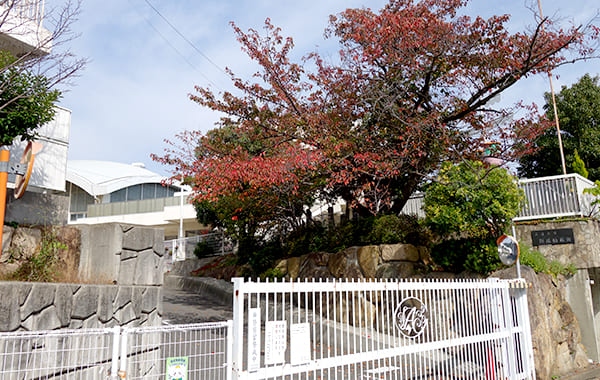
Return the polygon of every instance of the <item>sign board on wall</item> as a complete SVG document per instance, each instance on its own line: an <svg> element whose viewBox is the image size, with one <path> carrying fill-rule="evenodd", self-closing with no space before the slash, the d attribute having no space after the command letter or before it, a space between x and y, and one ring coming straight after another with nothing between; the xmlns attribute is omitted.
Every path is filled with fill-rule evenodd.
<svg viewBox="0 0 600 380"><path fill-rule="evenodd" d="M547 245L570 244L575 244L574 234L572 228L562 228L564 229L543 230L531 231L532 245L534 246Z"/></svg>

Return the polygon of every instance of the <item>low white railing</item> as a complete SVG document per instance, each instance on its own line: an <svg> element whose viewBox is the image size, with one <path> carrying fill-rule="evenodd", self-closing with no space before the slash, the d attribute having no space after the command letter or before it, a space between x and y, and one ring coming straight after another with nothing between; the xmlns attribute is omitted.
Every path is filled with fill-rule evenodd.
<svg viewBox="0 0 600 380"><path fill-rule="evenodd" d="M232 339L231 328L232 322L224 322L150 327L97 329L69 329L46 331L0 333L0 378L8 380L27 379L81 380L169 379L185 378L176 376L177 372L185 374L187 379L212 380L229 380L232 376L231 365Z"/></svg>
<svg viewBox="0 0 600 380"><path fill-rule="evenodd" d="M596 217L599 211L592 203L598 198L583 191L596 185L593 182L577 174L562 175L519 180L518 185L523 191L525 195L525 203L521 212L512 220L520 221L566 217ZM401 212L405 214L413 214L423 218L425 215L422 209L424 193L415 193L409 200Z"/></svg>
<svg viewBox="0 0 600 380"><path fill-rule="evenodd" d="M0 377L7 380L18 379L108 379L111 373L116 376L118 361L119 328L111 329L60 330L0 333Z"/></svg>
<svg viewBox="0 0 600 380"><path fill-rule="evenodd" d="M229 239L228 239L222 231L218 231L205 234L182 238L167 240L164 241L164 246L166 251L173 261L178 261L196 258L194 251L198 243L202 242L206 242L215 256L233 253L235 248L234 243Z"/></svg>
<svg viewBox="0 0 600 380"><path fill-rule="evenodd" d="M591 204L596 198L589 194L585 194L584 190L596 186L593 182L577 174L569 174L554 176L519 180L519 186L525 193L526 201L522 211L514 220L519 221L539 219L548 219L560 217L568 217L572 216L579 217L594 216L596 211Z"/></svg>
<svg viewBox="0 0 600 380"><path fill-rule="evenodd" d="M196 324L147 327L0 333L0 373L2 379L56 379L95 380L188 378L201 380L230 379L403 379L535 379L525 280L496 279L447 281L438 280L253 282L234 278L233 321Z"/></svg>
<svg viewBox="0 0 600 380"><path fill-rule="evenodd" d="M30 20L41 26L44 14L44 0L17 0L13 6L16 13L21 18Z"/></svg>
<svg viewBox="0 0 600 380"><path fill-rule="evenodd" d="M234 281L234 335L233 370L237 379L293 379L297 378L320 379L431 379L435 378L504 379L535 379L525 282L520 280L408 281L374 281L362 282L342 281L252 282L237 277Z"/></svg>
<svg viewBox="0 0 600 380"><path fill-rule="evenodd" d="M119 379L135 380L162 379L228 380L232 378L231 371L231 357L233 336L231 332L231 321L185 325L173 325L124 329L121 335L121 349L123 353L120 358Z"/></svg>

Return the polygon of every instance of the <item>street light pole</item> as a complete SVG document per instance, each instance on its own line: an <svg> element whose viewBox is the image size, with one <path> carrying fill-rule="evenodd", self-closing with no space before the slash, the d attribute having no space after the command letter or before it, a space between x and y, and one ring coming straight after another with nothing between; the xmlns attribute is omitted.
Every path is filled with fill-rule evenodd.
<svg viewBox="0 0 600 380"><path fill-rule="evenodd" d="M183 258L181 259L185 260L185 243L184 239L183 220L183 209L184 201L183 203L184 194L182 189L180 187L180 210L179 231L179 235L178 233L179 241L179 246L177 258L179 259L180 253L183 253Z"/></svg>

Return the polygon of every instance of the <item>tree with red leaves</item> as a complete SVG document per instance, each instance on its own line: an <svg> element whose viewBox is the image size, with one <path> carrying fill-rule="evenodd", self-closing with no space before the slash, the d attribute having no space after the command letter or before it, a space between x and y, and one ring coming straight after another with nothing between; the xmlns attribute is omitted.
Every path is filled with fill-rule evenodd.
<svg viewBox="0 0 600 380"><path fill-rule="evenodd" d="M562 29L549 18L538 19L531 29L516 33L507 31L508 14L487 19L459 14L467 0L391 0L379 13L368 9L348 9L330 18L326 36L340 40L339 63L328 63L316 53L307 55L301 63L289 60L294 40L282 36L279 28L266 21L263 35L255 30L243 31L232 25L242 48L261 67L252 80L244 80L229 72L240 95L227 92L218 95L207 88L197 87L191 99L201 105L224 114L216 129L205 136L195 132L182 135L183 147L175 144L157 159L176 168L175 173L183 172L201 201L214 201L226 196L261 199L260 207L264 211L279 210L284 202L295 205L290 209L309 208L309 202L319 197L342 198L355 212L375 214L397 213L411 195L443 162L477 158L486 141L498 141L498 156L506 161L512 161L530 149L532 139L549 125L538 114L535 105L517 104L503 109L492 100L523 78L540 73L546 73L563 64L594 56L593 43L598 40L598 27L592 24Z"/></svg>

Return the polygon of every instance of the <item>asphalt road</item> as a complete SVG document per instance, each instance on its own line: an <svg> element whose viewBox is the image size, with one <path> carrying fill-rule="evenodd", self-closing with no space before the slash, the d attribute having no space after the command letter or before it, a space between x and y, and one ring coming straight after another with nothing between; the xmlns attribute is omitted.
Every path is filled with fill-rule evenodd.
<svg viewBox="0 0 600 380"><path fill-rule="evenodd" d="M174 324L180 324L210 322L225 321L233 318L232 302L225 303L217 297L207 292L197 293L182 290L170 289L163 286L163 323Z"/></svg>

